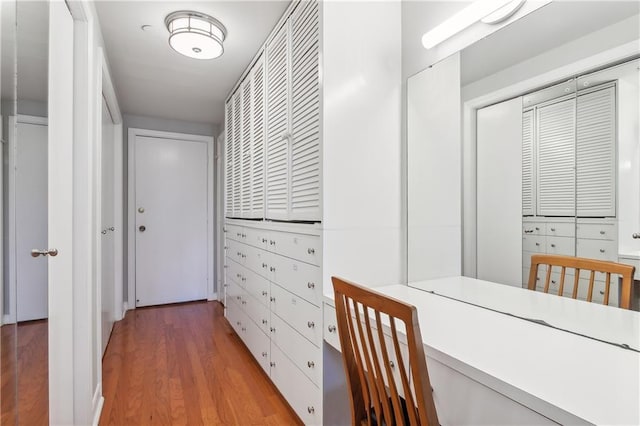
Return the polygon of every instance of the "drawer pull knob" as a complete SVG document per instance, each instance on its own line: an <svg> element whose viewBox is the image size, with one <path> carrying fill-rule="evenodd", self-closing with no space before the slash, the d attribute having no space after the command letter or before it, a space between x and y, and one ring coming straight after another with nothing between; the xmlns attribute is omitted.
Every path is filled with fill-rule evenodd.
<svg viewBox="0 0 640 426"><path fill-rule="evenodd" d="M242 234L242 236L241 234L242 238L246 238L246 234Z"/></svg>
<svg viewBox="0 0 640 426"><path fill-rule="evenodd" d="M243 300L242 303L242 305L246 305L247 302Z"/></svg>
<svg viewBox="0 0 640 426"><path fill-rule="evenodd" d="M262 352L262 356L265 357L267 357L268 353L267 355L267 352Z"/></svg>
<svg viewBox="0 0 640 426"><path fill-rule="evenodd" d="M270 327L270 332L275 332L275 328L274 327Z"/></svg>
<svg viewBox="0 0 640 426"><path fill-rule="evenodd" d="M632 236L633 239L640 239L640 233L633 233Z"/></svg>
<svg viewBox="0 0 640 426"><path fill-rule="evenodd" d="M557 246L555 244L551 244L551 247L554 248Z"/></svg>
<svg viewBox="0 0 640 426"><path fill-rule="evenodd" d="M600 291L600 294L603 295L604 295L604 291Z"/></svg>
<svg viewBox="0 0 640 426"><path fill-rule="evenodd" d="M273 272L277 269L275 267L271 267L268 269L272 272Z"/></svg>
<svg viewBox="0 0 640 426"><path fill-rule="evenodd" d="M271 245L275 245L275 241L271 240L269 240L269 244Z"/></svg>
<svg viewBox="0 0 640 426"><path fill-rule="evenodd" d="M391 361L390 359L389 364L391 368L395 368L395 365L392 359Z"/></svg>
<svg viewBox="0 0 640 426"><path fill-rule="evenodd" d="M240 325L240 322L238 321L235 323L238 325Z"/></svg>
<svg viewBox="0 0 640 426"><path fill-rule="evenodd" d="M313 414L315 410L314 407L310 406L308 408L308 412L309 414Z"/></svg>
<svg viewBox="0 0 640 426"><path fill-rule="evenodd" d="M273 302L275 302L275 297L270 297L270 301Z"/></svg>
<svg viewBox="0 0 640 426"><path fill-rule="evenodd" d="M238 273L236 275L237 278L240 278L241 275Z"/></svg>
<svg viewBox="0 0 640 426"><path fill-rule="evenodd" d="M273 367L277 366L276 365L275 362L270 362L270 366Z"/></svg>
<svg viewBox="0 0 640 426"><path fill-rule="evenodd" d="M539 227L535 227L535 230L538 231L540 230Z"/></svg>
<svg viewBox="0 0 640 426"><path fill-rule="evenodd" d="M246 281L246 277L242 277L241 279L244 283Z"/></svg>
<svg viewBox="0 0 640 426"><path fill-rule="evenodd" d="M556 284L556 281L554 280L551 281L552 284Z"/></svg>
<svg viewBox="0 0 640 426"><path fill-rule="evenodd" d="M605 250L603 249L598 250L601 252L599 253L605 253Z"/></svg>
<svg viewBox="0 0 640 426"><path fill-rule="evenodd" d="M308 324L308 328L313 328L315 327L315 323L311 321L308 321L307 326Z"/></svg>
<svg viewBox="0 0 640 426"><path fill-rule="evenodd" d="M307 362L308 368L312 368L316 365L315 364L313 361L309 361Z"/></svg>
<svg viewBox="0 0 640 426"><path fill-rule="evenodd" d="M262 291L262 293L260 293L264 296L267 296L268 294L268 292L266 291Z"/></svg>
<svg viewBox="0 0 640 426"><path fill-rule="evenodd" d="M329 325L328 327L328 331L332 333L336 331L336 326L334 325Z"/></svg>
<svg viewBox="0 0 640 426"><path fill-rule="evenodd" d="M240 300L241 298L241 296L236 296L237 300Z"/></svg>
<svg viewBox="0 0 640 426"><path fill-rule="evenodd" d="M554 232L556 231L556 228L551 228L551 231Z"/></svg>
<svg viewBox="0 0 640 426"><path fill-rule="evenodd" d="M605 235L605 231L603 230L601 230L600 233L601 235Z"/></svg>
<svg viewBox="0 0 640 426"><path fill-rule="evenodd" d="M311 282L308 282L308 285L307 285L309 289L313 289L315 288L315 284Z"/></svg>
<svg viewBox="0 0 640 426"><path fill-rule="evenodd" d="M236 234L239 238L241 235L240 233L236 233Z"/></svg>
<svg viewBox="0 0 640 426"><path fill-rule="evenodd" d="M536 246L540 246L540 243L536 242L535 244Z"/></svg>
<svg viewBox="0 0 640 426"><path fill-rule="evenodd" d="M246 332L246 328L244 327L243 326L241 330L244 332Z"/></svg>
<svg viewBox="0 0 640 426"><path fill-rule="evenodd" d="M268 321L265 319L264 320L263 318L262 323L266 325Z"/></svg>
<svg viewBox="0 0 640 426"><path fill-rule="evenodd" d="M246 255L244 254L241 255L242 258L246 258Z"/></svg>
<svg viewBox="0 0 640 426"><path fill-rule="evenodd" d="M261 240L262 243L266 243L267 241L267 239L263 238Z"/></svg>
<svg viewBox="0 0 640 426"><path fill-rule="evenodd" d="M534 232L531 228L531 230L525 229L524 232L527 233L532 233Z"/></svg>
<svg viewBox="0 0 640 426"><path fill-rule="evenodd" d="M308 254L315 254L315 249L311 248L308 249Z"/></svg>
<svg viewBox="0 0 640 426"><path fill-rule="evenodd" d="M237 256L241 256L241 253L239 252L237 252Z"/></svg>
<svg viewBox="0 0 640 426"><path fill-rule="evenodd" d="M262 263L262 267L265 268L267 268L268 265L266 263Z"/></svg>

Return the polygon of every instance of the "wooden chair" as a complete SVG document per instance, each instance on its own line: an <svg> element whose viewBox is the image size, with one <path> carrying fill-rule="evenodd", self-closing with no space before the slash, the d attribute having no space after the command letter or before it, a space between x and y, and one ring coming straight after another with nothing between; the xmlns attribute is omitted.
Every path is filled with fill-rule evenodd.
<svg viewBox="0 0 640 426"><path fill-rule="evenodd" d="M337 321L344 367L350 394L353 425L426 425L435 426L439 424L432 394L416 308L410 305L372 290L332 276L335 298ZM397 332L396 319L403 323L406 331L409 359L408 366L403 359ZM381 314L388 316L389 324L385 327L392 334L385 339ZM400 383L396 382L392 369L396 370ZM390 361L390 356L398 360L395 366ZM400 395L400 389L404 394L404 399Z"/></svg>
<svg viewBox="0 0 640 426"><path fill-rule="evenodd" d="M609 300L612 274L622 278L619 307L626 309L631 309L631 303L633 296L633 279L635 268L634 266L612 262L568 256L538 254L531 257L531 266L528 284L528 290L536 290L536 283L540 264L547 267L543 292L549 293L552 271L560 271L559 284L557 294L563 297L565 288L565 278L567 269L574 271L573 285L571 295L573 299L577 299L580 276L581 272L586 271L589 277L589 281L587 293L587 301L591 302L593 298L594 284L596 273L601 273L606 275L603 304L608 306Z"/></svg>

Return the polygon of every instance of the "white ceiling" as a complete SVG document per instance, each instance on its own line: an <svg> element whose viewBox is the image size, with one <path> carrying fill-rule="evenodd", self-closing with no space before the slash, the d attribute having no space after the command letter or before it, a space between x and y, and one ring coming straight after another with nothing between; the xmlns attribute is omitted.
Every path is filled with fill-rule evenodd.
<svg viewBox="0 0 640 426"><path fill-rule="evenodd" d="M273 28L288 5L288 1L234 1L97 1L96 6L105 43L106 51L117 93L120 108L124 113L221 125L224 117L224 101L229 92ZM173 51L168 44L168 32L163 22L167 15L178 10L193 10L211 15L223 23L228 33L224 46L225 52L221 58L205 61L188 58ZM141 25L152 25L146 32L141 30Z"/></svg>
<svg viewBox="0 0 640 426"><path fill-rule="evenodd" d="M545 52L637 14L640 12L640 2L634 1L555 1L463 50L461 57L461 82L463 86ZM638 25L639 32L636 37L640 37L640 21Z"/></svg>

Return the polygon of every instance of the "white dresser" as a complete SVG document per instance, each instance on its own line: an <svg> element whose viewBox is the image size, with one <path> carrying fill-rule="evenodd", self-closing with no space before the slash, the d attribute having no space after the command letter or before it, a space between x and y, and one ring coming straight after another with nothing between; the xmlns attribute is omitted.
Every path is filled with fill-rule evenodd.
<svg viewBox="0 0 640 426"><path fill-rule="evenodd" d="M321 424L322 340L322 275L320 265L322 254L320 233L318 225L300 225L226 220L225 227L226 264L225 269L225 299L226 315L230 323L258 362L305 424Z"/></svg>

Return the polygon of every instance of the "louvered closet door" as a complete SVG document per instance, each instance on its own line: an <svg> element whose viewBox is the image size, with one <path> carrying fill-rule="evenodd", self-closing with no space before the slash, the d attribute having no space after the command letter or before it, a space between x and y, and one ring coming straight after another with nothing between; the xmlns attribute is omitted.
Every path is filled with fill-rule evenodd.
<svg viewBox="0 0 640 426"><path fill-rule="evenodd" d="M232 217L240 217L241 213L241 200L242 178L242 156L241 133L241 90L237 90L232 99L233 105L233 116L232 118L233 136L234 134L233 143L233 198Z"/></svg>
<svg viewBox="0 0 640 426"><path fill-rule="evenodd" d="M294 220L317 221L321 220L320 192L320 151L319 128L319 8L317 1L309 1L301 4L294 12L291 19L292 31L292 109L291 182L290 197L291 209L290 218Z"/></svg>
<svg viewBox="0 0 640 426"><path fill-rule="evenodd" d="M615 87L609 87L581 95L577 99L577 185L577 215L584 217L615 217L616 213L615 182L615 140L616 136L615 123L616 119L615 104Z"/></svg>
<svg viewBox="0 0 640 426"><path fill-rule="evenodd" d="M253 132L252 125L252 82L249 75L240 85L241 105L241 178L240 213L241 218L249 218L251 211L251 196L252 184L251 180L252 174L252 136Z"/></svg>
<svg viewBox="0 0 640 426"><path fill-rule="evenodd" d="M289 126L289 21L287 21L267 46L267 154L266 163L266 218L286 221L289 217L288 206L290 139Z"/></svg>
<svg viewBox="0 0 640 426"><path fill-rule="evenodd" d="M575 99L568 99L537 108L538 162L538 214L545 216L575 216Z"/></svg>
<svg viewBox="0 0 640 426"><path fill-rule="evenodd" d="M525 216L530 216L535 214L535 208L534 163L534 110L530 110L523 113L522 122L522 214Z"/></svg>
<svg viewBox="0 0 640 426"><path fill-rule="evenodd" d="M265 170L264 166L265 156L265 81L264 74L265 70L263 58L260 58L255 64L251 74L253 90L252 114L253 122L252 156L251 193L251 207L249 217L255 219L264 217L264 184L265 180L264 176Z"/></svg>
<svg viewBox="0 0 640 426"><path fill-rule="evenodd" d="M233 112L233 103L230 99L226 104L225 113L225 130L226 128L225 137L225 217L233 217L233 138L233 127L232 122Z"/></svg>

